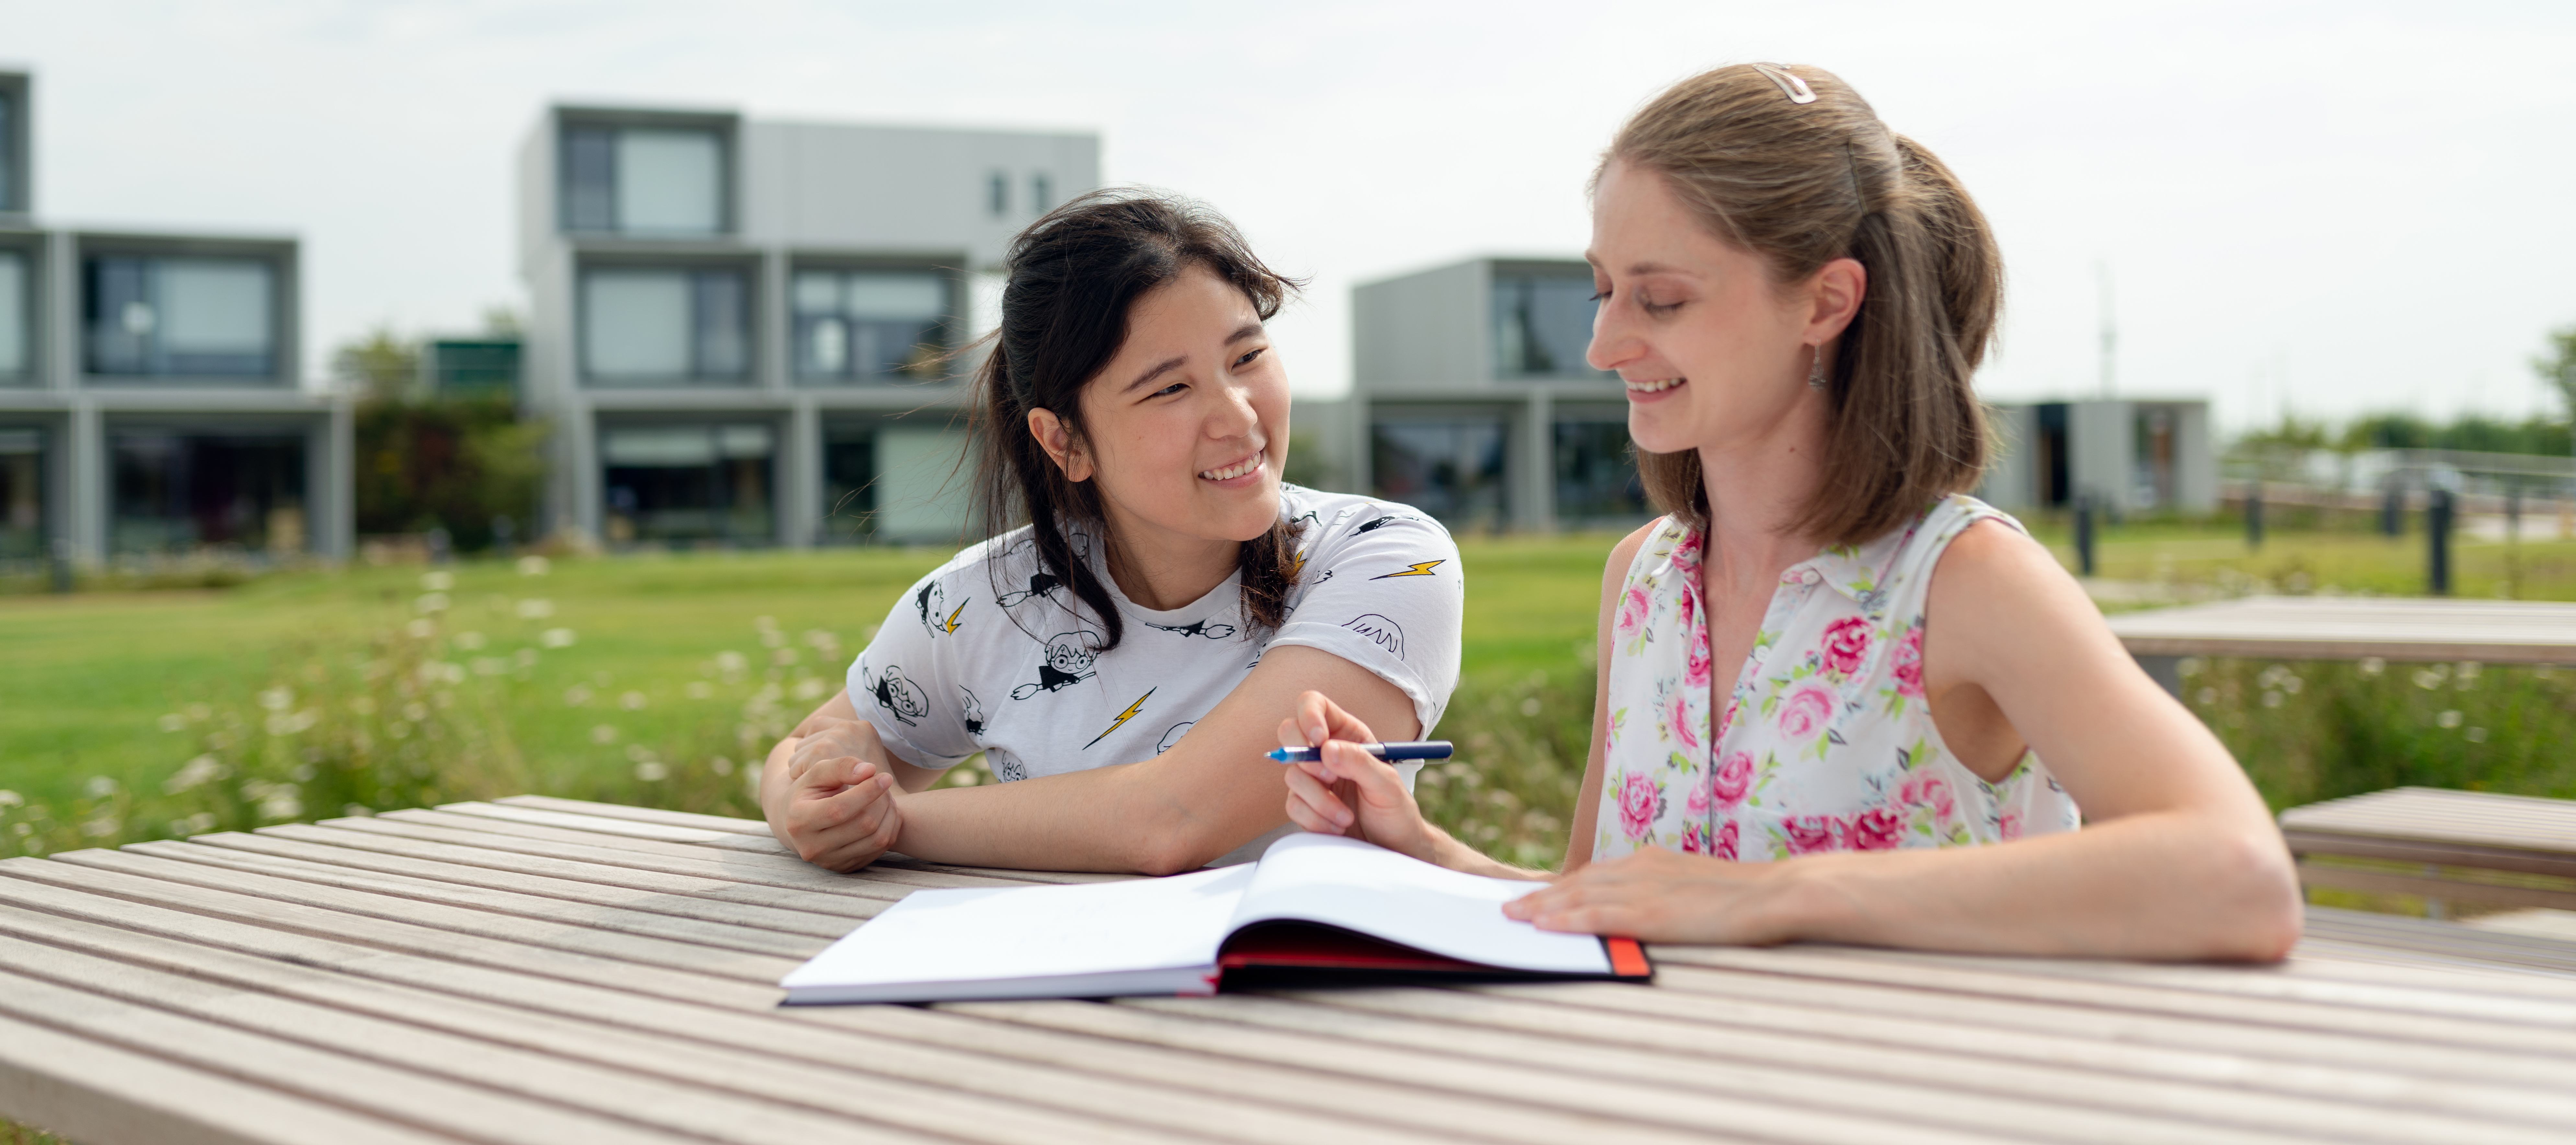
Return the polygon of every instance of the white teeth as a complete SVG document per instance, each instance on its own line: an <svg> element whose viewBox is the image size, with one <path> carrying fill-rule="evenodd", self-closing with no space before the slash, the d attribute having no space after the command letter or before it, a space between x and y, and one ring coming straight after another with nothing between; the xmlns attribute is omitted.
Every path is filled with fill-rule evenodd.
<svg viewBox="0 0 2576 1145"><path fill-rule="evenodd" d="M1202 478L1217 481L1229 480L1247 474L1259 468L1263 460L1261 455L1257 454L1226 468L1204 471L1198 475Z"/></svg>
<svg viewBox="0 0 2576 1145"><path fill-rule="evenodd" d="M1677 377L1650 381L1628 381L1624 384L1629 391L1643 393L1656 393L1671 389L1685 383L1686 379Z"/></svg>

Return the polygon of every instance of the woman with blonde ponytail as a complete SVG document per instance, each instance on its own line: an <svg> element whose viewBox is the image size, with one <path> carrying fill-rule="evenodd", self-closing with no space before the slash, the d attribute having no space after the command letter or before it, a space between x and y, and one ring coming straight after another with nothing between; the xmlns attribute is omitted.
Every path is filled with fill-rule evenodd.
<svg viewBox="0 0 2576 1145"><path fill-rule="evenodd" d="M1542 927L1686 942L1767 943L1803 939L1948 950L2185 959L2278 959L2300 933L2300 894L2288 854L2263 804L2219 742L2129 659L2077 583L2009 517L1969 496L1988 459L1973 375L1994 334L2004 274L1990 228L1954 174L1925 147L1891 131L1849 85L1810 65L1729 66L1684 81L1651 100L1615 136L1594 176L1591 251L1600 304L1588 360L1625 379L1643 483L1664 514L1611 551L1600 600L1595 734L1562 875L1509 869L1428 825L1386 764L1351 746L1374 734L1327 695L1311 694L1279 731L1284 743L1326 743L1322 760L1291 771L1289 815L1306 829L1350 833L1455 868L1552 881L1505 909Z"/></svg>

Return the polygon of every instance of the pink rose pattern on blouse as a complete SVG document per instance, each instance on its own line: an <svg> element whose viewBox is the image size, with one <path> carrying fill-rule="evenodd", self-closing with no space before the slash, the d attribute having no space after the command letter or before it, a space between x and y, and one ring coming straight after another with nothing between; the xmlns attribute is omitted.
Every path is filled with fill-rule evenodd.
<svg viewBox="0 0 2576 1145"><path fill-rule="evenodd" d="M1594 857L1607 858L1651 846L1745 862L1824 852L1976 845L2077 828L2078 809L2036 757L2027 755L2001 782L1987 783L1959 764L1942 743L1923 699L1921 645L1930 572L1950 540L1978 520L2016 521L1972 498L1957 495L1938 502L1913 524L1862 546L1839 546L1786 570L1712 734L1710 645L1699 583L1702 536L1666 520L1658 523L1628 571L1614 619L1601 819L1594 840Z"/></svg>

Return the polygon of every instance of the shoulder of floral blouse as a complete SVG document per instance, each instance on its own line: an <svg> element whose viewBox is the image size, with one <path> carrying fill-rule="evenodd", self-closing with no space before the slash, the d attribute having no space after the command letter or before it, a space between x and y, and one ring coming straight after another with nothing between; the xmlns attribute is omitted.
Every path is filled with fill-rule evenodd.
<svg viewBox="0 0 2576 1145"><path fill-rule="evenodd" d="M1967 525L1945 549L1933 571L1924 601L1927 642L1943 647L1940 656L1927 658L1927 671L1947 676L1950 657L1964 651L1971 662L2021 662L2036 645L2085 638L2089 629L2110 649L2118 647L2084 589L2040 543L2002 521L1987 519Z"/></svg>

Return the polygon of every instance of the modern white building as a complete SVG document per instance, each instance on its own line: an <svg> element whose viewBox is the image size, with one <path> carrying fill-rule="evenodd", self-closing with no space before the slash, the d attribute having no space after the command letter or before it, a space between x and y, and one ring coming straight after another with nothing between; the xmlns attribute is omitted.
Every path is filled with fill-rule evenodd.
<svg viewBox="0 0 2576 1145"><path fill-rule="evenodd" d="M2218 501L2218 460L2211 441L2206 398L2140 398L1995 403L1988 406L1999 446L1977 495L2006 511L2070 508L2080 496L2115 513L2176 512L2192 516L2214 512Z"/></svg>
<svg viewBox="0 0 2576 1145"><path fill-rule="evenodd" d="M1583 261L1558 257L1482 257L1358 286L1353 293L1353 389L1344 400L1300 403L1292 417L1296 432L1311 435L1331 484L1416 505L1455 528L1542 530L1641 523L1648 515L1630 452L1623 387L1615 375L1589 369L1585 361L1594 310L1591 270Z"/></svg>
<svg viewBox="0 0 2576 1145"><path fill-rule="evenodd" d="M181 234L127 228L43 225L33 215L31 83L24 74L0 74L0 563L63 556L84 564L115 557L214 548L253 554L344 556L351 541L350 420L348 403L301 381L299 250L292 236Z"/></svg>
<svg viewBox="0 0 2576 1145"><path fill-rule="evenodd" d="M547 512L552 527L579 529L614 546L726 544L803 546L857 541L950 542L965 528L963 452L969 363L945 360L980 327L971 309L976 276L997 268L1008 241L1039 214L1098 184L1096 135L747 120L732 112L561 105L548 109L523 145L519 163L520 270L533 297L522 362L524 403L554 425Z"/></svg>

